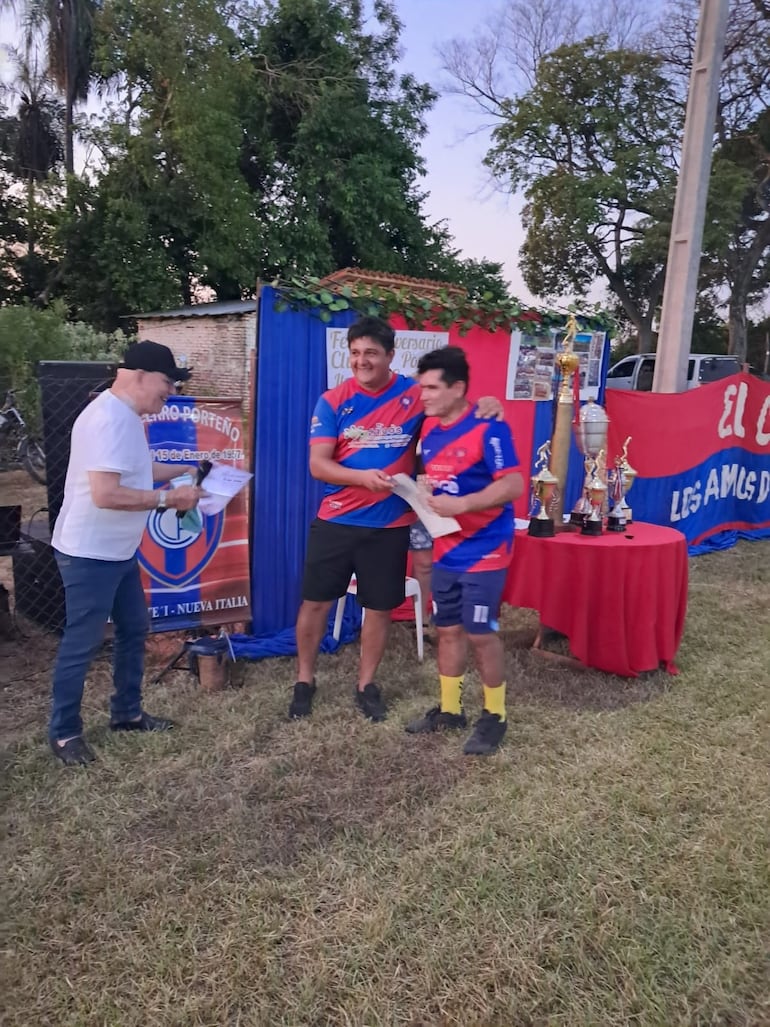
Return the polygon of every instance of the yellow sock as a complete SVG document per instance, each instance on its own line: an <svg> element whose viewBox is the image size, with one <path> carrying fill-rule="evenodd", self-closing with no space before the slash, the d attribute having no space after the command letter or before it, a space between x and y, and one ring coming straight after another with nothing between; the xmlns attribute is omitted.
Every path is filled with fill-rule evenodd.
<svg viewBox="0 0 770 1027"><path fill-rule="evenodd" d="M484 707L487 711L500 717L501 722L505 722L506 718L505 696L506 688L505 681L499 686L493 687L483 686L484 703Z"/></svg>
<svg viewBox="0 0 770 1027"><path fill-rule="evenodd" d="M440 675L440 688L441 696L440 707L442 712L458 715L462 712L462 698L463 676L454 677L450 676Z"/></svg>

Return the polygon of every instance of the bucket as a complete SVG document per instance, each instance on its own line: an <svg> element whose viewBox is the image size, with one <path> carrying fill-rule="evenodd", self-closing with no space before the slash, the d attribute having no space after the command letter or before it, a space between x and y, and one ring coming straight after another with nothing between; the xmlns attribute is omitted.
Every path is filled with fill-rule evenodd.
<svg viewBox="0 0 770 1027"><path fill-rule="evenodd" d="M231 650L228 637L204 637L188 644L187 649L190 665L190 670L197 675L201 689L207 692L216 692L225 689L230 684L230 670Z"/></svg>

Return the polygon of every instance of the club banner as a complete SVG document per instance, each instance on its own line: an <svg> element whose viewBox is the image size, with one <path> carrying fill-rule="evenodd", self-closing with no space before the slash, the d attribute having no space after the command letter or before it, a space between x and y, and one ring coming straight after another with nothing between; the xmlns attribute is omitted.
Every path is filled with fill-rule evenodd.
<svg viewBox="0 0 770 1027"><path fill-rule="evenodd" d="M155 632L247 621L251 618L250 603L247 489L242 489L219 514L204 517L200 532L183 529L175 510L156 510L151 513L138 555L151 618L151 630ZM202 460L217 461L246 471L246 457L242 407L240 400L199 398L180 396L170 398L160 414L145 418L148 440L154 460L162 463L195 464Z"/></svg>
<svg viewBox="0 0 770 1027"><path fill-rule="evenodd" d="M770 386L756 377L741 374L680 394L662 394L607 391L606 406L610 421L608 444L610 460L621 451L624 440L629 436L628 461L639 474L627 497L635 519L675 527L686 535L691 554L732 545L738 537L757 538L770 537Z"/></svg>

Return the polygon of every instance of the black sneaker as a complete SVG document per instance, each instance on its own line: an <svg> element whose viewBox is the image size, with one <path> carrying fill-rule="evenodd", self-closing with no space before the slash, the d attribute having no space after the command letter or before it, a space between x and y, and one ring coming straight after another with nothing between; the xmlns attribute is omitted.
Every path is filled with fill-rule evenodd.
<svg viewBox="0 0 770 1027"><path fill-rule="evenodd" d="M299 681L295 683L293 697L289 708L288 719L299 719L311 715L313 699L316 692L316 686L315 682L310 684L303 681Z"/></svg>
<svg viewBox="0 0 770 1027"><path fill-rule="evenodd" d="M482 714L476 723L474 731L465 744L463 751L465 755L488 755L496 751L507 730L507 722L500 719L499 715L493 714L484 709Z"/></svg>
<svg viewBox="0 0 770 1027"><path fill-rule="evenodd" d="M441 730L449 730L464 729L467 725L467 719L464 713L456 714L441 711L440 706L435 706L428 710L422 717L407 724L405 730L409 733L429 733Z"/></svg>
<svg viewBox="0 0 770 1027"><path fill-rule="evenodd" d="M386 708L379 687L374 683L370 681L363 690L357 690L356 695L356 704L366 718L374 722L380 722L385 720L387 715Z"/></svg>
<svg viewBox="0 0 770 1027"><path fill-rule="evenodd" d="M67 766L86 765L96 759L96 755L81 736L77 736L61 744L54 739L50 739L50 746L57 759Z"/></svg>
<svg viewBox="0 0 770 1027"><path fill-rule="evenodd" d="M165 732L173 729L175 723L170 719L152 716L143 710L141 716L138 720L118 721L110 721L110 730L114 732L127 731L154 732Z"/></svg>

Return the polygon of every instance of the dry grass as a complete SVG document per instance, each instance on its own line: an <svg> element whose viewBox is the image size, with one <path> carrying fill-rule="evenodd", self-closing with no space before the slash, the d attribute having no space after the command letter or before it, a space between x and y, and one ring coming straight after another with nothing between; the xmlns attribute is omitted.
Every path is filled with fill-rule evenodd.
<svg viewBox="0 0 770 1027"><path fill-rule="evenodd" d="M412 630L399 624L381 676L392 711L385 725L367 725L351 708L354 649L322 659L316 714L306 723L285 722L293 665L283 659L238 667L243 686L218 695L203 695L187 673L172 674L147 694L148 707L180 719L181 730L159 737L110 736L106 730L107 663L95 667L85 713L100 761L82 772L58 768L43 745L52 641L38 635L0 658L5 755L4 878L7 915L2 1023L11 1027L298 1027L302 1025L544 1027L709 1025L751 1027L770 1024L770 715L768 711L768 543L747 544L691 562L690 616L675 679L659 674L633 681L554 667L512 644L533 627L532 614L510 610L506 618L512 720L504 749L488 762L463 759L457 737L407 737L403 724L435 698L435 664L415 664ZM468 687L472 713L478 709L477 680Z"/></svg>

